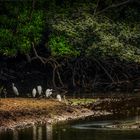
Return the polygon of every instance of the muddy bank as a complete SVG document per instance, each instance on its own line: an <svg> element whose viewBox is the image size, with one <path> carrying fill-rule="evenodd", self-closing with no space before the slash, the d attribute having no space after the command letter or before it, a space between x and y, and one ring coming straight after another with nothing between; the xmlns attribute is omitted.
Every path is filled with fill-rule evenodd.
<svg viewBox="0 0 140 140"><path fill-rule="evenodd" d="M112 97L108 98L100 99L93 104L93 103L88 104L87 107L91 109L91 110L98 111L105 111L109 112L115 116L115 115L117 116L121 115L119 116L135 116L140 114L140 95L136 96L128 96Z"/></svg>
<svg viewBox="0 0 140 140"><path fill-rule="evenodd" d="M138 97L126 97L124 98L116 98L94 99L82 99L70 100L66 103L67 102L59 102L55 100L42 99L20 98L14 98L0 99L0 130L13 129L18 128L18 129L30 126L37 124L45 123L52 124L66 121L79 119L91 116L94 118L101 119L101 120L106 118L110 120L113 115L114 120L120 116L122 117L139 115L140 111L140 98ZM140 127L140 123L136 122L138 123L124 124L116 124L111 127L126 128L132 129L134 128L139 129Z"/></svg>
<svg viewBox="0 0 140 140"><path fill-rule="evenodd" d="M20 98L16 99L12 98L7 98L9 99L0 99L0 130L11 129L17 128L21 128L29 126L40 123L45 123L52 124L63 121L72 120L82 118L93 115L94 116L103 115L107 114L106 112L96 111L95 112L83 106L79 105L65 105L67 104L63 102L59 102L55 100L35 99L28 99Z"/></svg>

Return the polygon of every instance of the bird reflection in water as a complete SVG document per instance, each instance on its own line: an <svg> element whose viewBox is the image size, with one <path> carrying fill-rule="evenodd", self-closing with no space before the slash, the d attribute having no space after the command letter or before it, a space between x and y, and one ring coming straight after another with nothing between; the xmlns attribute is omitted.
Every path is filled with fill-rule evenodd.
<svg viewBox="0 0 140 140"><path fill-rule="evenodd" d="M36 131L37 127L35 126L33 126L33 140L37 140L37 129Z"/></svg>
<svg viewBox="0 0 140 140"><path fill-rule="evenodd" d="M52 125L46 125L46 140L53 140L52 136L53 138L52 133L53 130Z"/></svg>
<svg viewBox="0 0 140 140"><path fill-rule="evenodd" d="M13 132L13 140L19 140L18 136L18 132L19 131L15 130Z"/></svg>
<svg viewBox="0 0 140 140"><path fill-rule="evenodd" d="M33 127L27 128L20 130L13 130L12 133L12 140L53 140L52 125L46 125L48 124L41 126L36 126L34 125ZM10 138L7 140L11 140L11 138Z"/></svg>
<svg viewBox="0 0 140 140"><path fill-rule="evenodd" d="M39 127L38 128L38 140L42 140L43 139L42 136L43 136L42 133L42 126L41 126Z"/></svg>

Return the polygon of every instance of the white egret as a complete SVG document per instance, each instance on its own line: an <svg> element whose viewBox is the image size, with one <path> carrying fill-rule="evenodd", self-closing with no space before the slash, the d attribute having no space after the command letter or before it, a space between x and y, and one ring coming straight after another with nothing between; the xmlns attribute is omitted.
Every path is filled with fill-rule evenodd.
<svg viewBox="0 0 140 140"><path fill-rule="evenodd" d="M50 97L52 94L53 89L50 89Z"/></svg>
<svg viewBox="0 0 140 140"><path fill-rule="evenodd" d="M48 98L50 95L50 89L46 89L45 94L46 97Z"/></svg>
<svg viewBox="0 0 140 140"><path fill-rule="evenodd" d="M37 89L33 88L32 93L33 98L37 97L36 96L37 91L35 90Z"/></svg>
<svg viewBox="0 0 140 140"><path fill-rule="evenodd" d="M60 93L59 95L58 93L56 97L57 99L57 100L61 102L62 100Z"/></svg>
<svg viewBox="0 0 140 140"><path fill-rule="evenodd" d="M42 88L40 84L38 87L37 85L37 91L39 95L40 96L42 92Z"/></svg>
<svg viewBox="0 0 140 140"><path fill-rule="evenodd" d="M46 89L45 94L45 95L48 99L52 94L52 89Z"/></svg>
<svg viewBox="0 0 140 140"><path fill-rule="evenodd" d="M19 96L19 94L18 90L15 86L13 82L12 85L12 87L13 91L16 96Z"/></svg>

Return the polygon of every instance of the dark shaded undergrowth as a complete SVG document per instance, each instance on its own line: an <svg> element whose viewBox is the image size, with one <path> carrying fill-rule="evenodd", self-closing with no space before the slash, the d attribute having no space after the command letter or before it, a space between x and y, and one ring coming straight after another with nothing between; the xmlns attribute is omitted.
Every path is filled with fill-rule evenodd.
<svg viewBox="0 0 140 140"><path fill-rule="evenodd" d="M13 96L11 89L11 83L14 82L19 90L22 96L25 96L32 91L33 88L38 85L42 85L44 90L47 88L53 88L62 93L68 91L77 93L98 92L98 91L103 92L113 91L116 92L139 92L140 86L140 65L133 62L134 63L123 62L116 59L98 60L97 59L93 60L81 57L77 58L69 59L58 60L52 59L57 62L55 67L54 62L50 61L50 62L45 64L41 63L38 59L29 63L27 62L25 58L20 55L14 58L7 58L1 57L0 66L0 74L1 92L5 87L8 93L8 96Z"/></svg>

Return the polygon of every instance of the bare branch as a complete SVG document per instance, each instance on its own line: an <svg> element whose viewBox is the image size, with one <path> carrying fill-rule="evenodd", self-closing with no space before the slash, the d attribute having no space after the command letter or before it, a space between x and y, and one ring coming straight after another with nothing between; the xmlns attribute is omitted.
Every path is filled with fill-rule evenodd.
<svg viewBox="0 0 140 140"><path fill-rule="evenodd" d="M99 4L100 0L98 0L97 3L97 4L94 11L94 15L95 15Z"/></svg>
<svg viewBox="0 0 140 140"><path fill-rule="evenodd" d="M112 82L114 82L114 80L107 70L103 67L101 63L95 59L95 60L98 64L104 71L108 77L109 77Z"/></svg>
<svg viewBox="0 0 140 140"><path fill-rule="evenodd" d="M124 5L133 1L134 0L128 0L117 4L113 4L109 6L98 12L97 11L97 15L102 13L108 10L109 9L118 7Z"/></svg>
<svg viewBox="0 0 140 140"><path fill-rule="evenodd" d="M34 53L37 59L38 58L44 65L45 63L46 62L42 59L43 58L39 56L34 46L34 43L32 41L32 45Z"/></svg>
<svg viewBox="0 0 140 140"><path fill-rule="evenodd" d="M57 72L56 70L58 78L60 83L63 88L64 86L64 84L63 83L59 72L57 68Z"/></svg>
<svg viewBox="0 0 140 140"><path fill-rule="evenodd" d="M30 21L32 18L33 13L35 6L35 0L32 0L32 8L30 14Z"/></svg>

